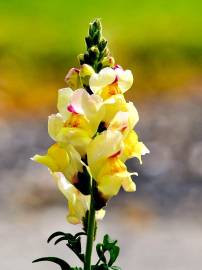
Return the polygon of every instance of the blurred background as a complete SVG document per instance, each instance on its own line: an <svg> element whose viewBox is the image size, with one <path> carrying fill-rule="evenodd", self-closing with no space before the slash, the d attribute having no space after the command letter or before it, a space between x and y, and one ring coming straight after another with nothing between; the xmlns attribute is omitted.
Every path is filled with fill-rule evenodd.
<svg viewBox="0 0 202 270"><path fill-rule="evenodd" d="M135 180L137 184L137 192L133 194L122 193L109 203L105 220L99 224L98 239L107 231L114 238L118 239L122 247L119 262L124 270L197 270L201 268L202 237L202 105L202 2L198 0L186 1L179 0L105 1L80 1L0 0L0 153L0 209L1 269L6 270L49 269L56 269L57 266L47 263L32 265L30 261L41 256L56 255L67 258L70 262L74 260L71 254L67 252L65 246L54 247L45 243L47 237L55 230L78 231L81 227L68 225L65 220L66 211L66 202L56 189L47 169L28 160L34 153L43 153L52 142L47 136L47 115L56 112L57 89L65 87L64 78L69 68L78 66L77 55L85 50L84 39L90 21L97 17L102 19L104 35L109 41L109 47L118 64L133 71L135 79L134 87L127 94L127 98L133 100L140 114L140 121L137 127L140 137L151 150L151 154L145 157L142 167L135 160L129 161L129 168L139 171L139 177Z"/></svg>

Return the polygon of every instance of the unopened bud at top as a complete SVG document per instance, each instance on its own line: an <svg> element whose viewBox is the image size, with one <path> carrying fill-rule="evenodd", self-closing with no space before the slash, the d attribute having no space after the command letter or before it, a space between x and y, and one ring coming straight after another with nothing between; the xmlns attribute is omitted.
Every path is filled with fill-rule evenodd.
<svg viewBox="0 0 202 270"><path fill-rule="evenodd" d="M81 67L79 74L80 76L81 81L84 86L88 86L89 84L89 80L91 76L94 72L94 70L91 66L87 64L83 64Z"/></svg>
<svg viewBox="0 0 202 270"><path fill-rule="evenodd" d="M103 69L105 67L114 67L115 63L115 61L113 57L104 57L103 62L102 60L102 65Z"/></svg>
<svg viewBox="0 0 202 270"><path fill-rule="evenodd" d="M67 84L67 86L74 90L78 89L81 86L79 74L79 69L75 68L71 68L65 77L65 81Z"/></svg>

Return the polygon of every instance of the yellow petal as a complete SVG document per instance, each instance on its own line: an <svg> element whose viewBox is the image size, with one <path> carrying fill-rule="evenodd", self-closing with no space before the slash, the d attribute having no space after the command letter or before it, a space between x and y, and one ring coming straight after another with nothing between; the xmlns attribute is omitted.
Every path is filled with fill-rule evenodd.
<svg viewBox="0 0 202 270"><path fill-rule="evenodd" d="M60 131L63 127L64 126L64 122L62 117L61 114L57 113L58 114L53 114L49 116L48 121L48 131L49 135L53 140L57 141L58 139L58 137L57 137Z"/></svg>
<svg viewBox="0 0 202 270"><path fill-rule="evenodd" d="M128 110L126 101L123 95L116 95L106 100L105 101L103 106L105 110L105 114L103 118L103 121L107 123L109 126L109 124L118 112L122 111L123 112L127 112Z"/></svg>
<svg viewBox="0 0 202 270"><path fill-rule="evenodd" d="M124 141L124 148L122 156L122 160L125 161L130 158L134 157L138 158L141 164L142 164L141 156L146 154L149 153L149 149L141 142L138 141L138 137L135 131L131 131L127 136Z"/></svg>
<svg viewBox="0 0 202 270"><path fill-rule="evenodd" d="M100 96L96 95L89 95L86 91L85 89L79 89L74 92L74 93L71 99L71 103L70 105L73 112L82 116L86 119L92 132L95 133L100 121L101 121L102 115L100 112L100 109L103 104L103 102Z"/></svg>
<svg viewBox="0 0 202 270"><path fill-rule="evenodd" d="M129 113L127 112L123 112L119 111L114 117L110 123L108 129L111 130L117 130L121 132L122 132L128 128L129 122Z"/></svg>
<svg viewBox="0 0 202 270"><path fill-rule="evenodd" d="M126 106L127 107L127 111L129 115L129 129L132 130L138 122L139 121L139 117L138 112L137 110L132 102L128 102Z"/></svg>
<svg viewBox="0 0 202 270"><path fill-rule="evenodd" d="M66 151L68 154L69 158L69 162L68 167L67 166L63 172L66 178L69 182L74 183L75 179L76 177L77 179L78 172L82 172L83 170L83 164L81 160L81 156L79 153L72 145L68 144L69 145L65 144L63 146Z"/></svg>
<svg viewBox="0 0 202 270"><path fill-rule="evenodd" d="M104 198L108 199L116 195L119 191L121 186L123 186L126 191L135 191L134 187L135 185L132 181L130 174L127 170L127 168L123 162L119 159L118 154L117 156L108 158L102 166L99 173L95 179L98 184L98 188L101 193L103 194Z"/></svg>
<svg viewBox="0 0 202 270"><path fill-rule="evenodd" d="M122 150L122 134L118 131L113 131L107 130L96 136L94 140L92 140L88 147L87 152L88 162L91 172L94 178L102 165L102 161L103 162L109 157Z"/></svg>
<svg viewBox="0 0 202 270"><path fill-rule="evenodd" d="M80 128L75 128L67 127L61 129L57 137L58 141L61 141L59 142L70 144L75 147L75 149L79 152L81 156L84 156L86 154L87 148L89 144L91 141L91 139L88 133L84 130Z"/></svg>
<svg viewBox="0 0 202 270"><path fill-rule="evenodd" d="M46 166L52 171L55 172L53 171L57 171L58 168L56 163L55 162L50 156L46 155L34 155L31 159Z"/></svg>
<svg viewBox="0 0 202 270"><path fill-rule="evenodd" d="M59 173L55 173L54 176L56 180L58 187L60 190L64 195L68 201L68 206L69 212L67 216L67 219L70 223L75 224L81 223L83 218L85 215L87 210L89 210L90 202L90 196L85 196L70 183L67 181L63 174Z"/></svg>
<svg viewBox="0 0 202 270"><path fill-rule="evenodd" d="M131 178L129 172L127 176L126 174L126 177L123 179L122 184L123 189L127 192L132 192L136 191L136 185Z"/></svg>
<svg viewBox="0 0 202 270"><path fill-rule="evenodd" d="M53 144L48 150L47 154L42 156L38 155L36 155L32 158L33 160L42 164L46 166L53 172L63 172L67 167L69 163L69 157L67 153L64 149L60 148L58 144Z"/></svg>

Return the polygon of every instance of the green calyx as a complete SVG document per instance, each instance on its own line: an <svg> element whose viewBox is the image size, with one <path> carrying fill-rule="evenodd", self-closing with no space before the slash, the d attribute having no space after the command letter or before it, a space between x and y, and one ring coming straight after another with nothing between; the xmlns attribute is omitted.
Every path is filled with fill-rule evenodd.
<svg viewBox="0 0 202 270"><path fill-rule="evenodd" d="M95 71L95 72L99 72L102 68L106 67L110 67L114 66L114 61L113 57L110 56L109 51L107 47L107 41L102 35L102 26L100 20L101 19L96 19L91 23L90 24L89 29L89 33L87 37L85 39L87 49L85 53L79 55L78 58L81 65L86 64L92 66Z"/></svg>

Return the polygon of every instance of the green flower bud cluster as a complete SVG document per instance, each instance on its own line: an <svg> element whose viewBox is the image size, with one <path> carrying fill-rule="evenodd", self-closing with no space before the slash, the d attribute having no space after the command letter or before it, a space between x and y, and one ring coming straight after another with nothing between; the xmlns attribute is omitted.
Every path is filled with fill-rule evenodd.
<svg viewBox="0 0 202 270"><path fill-rule="evenodd" d="M95 71L95 72L99 72L102 68L107 67L113 67L115 62L113 58L113 57L110 56L109 51L107 47L107 41L102 35L102 28L101 23L99 19L97 19L90 23L89 31L89 35L85 38L87 50L84 54L80 54L78 57L79 61L81 65L86 64L92 66Z"/></svg>

